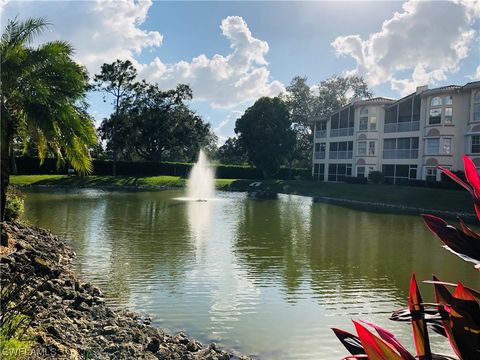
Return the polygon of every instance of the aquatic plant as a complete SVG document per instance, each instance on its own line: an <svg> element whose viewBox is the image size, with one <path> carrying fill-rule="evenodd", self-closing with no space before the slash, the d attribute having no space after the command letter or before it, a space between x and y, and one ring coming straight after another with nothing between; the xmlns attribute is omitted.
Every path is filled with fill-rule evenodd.
<svg viewBox="0 0 480 360"><path fill-rule="evenodd" d="M447 360L456 358L445 355L436 354L432 352L429 340L429 329L447 338L452 349L459 359L480 359L480 308L479 304L480 292L464 286L460 283L454 284L441 281L433 275L433 281L424 281L434 286L435 296L435 304L428 304L423 302L414 273L410 282L408 307L394 312L390 319L396 321L411 322L416 352L416 356L412 355L398 340L391 332L374 324L362 321L353 321L357 335L339 329L333 328L335 334L351 355L343 359L398 360L413 360L417 358L427 360ZM461 221L459 227L452 226L442 219L432 215L422 215L428 228L444 243L443 247L464 260L473 263L480 271L480 234L472 230ZM470 192L472 196L475 210L480 221L480 178L473 162L469 157L463 156L464 167L467 183L462 180L450 170L440 167L441 171ZM447 288L451 286L456 287L453 295ZM376 333L368 329L373 328Z"/></svg>

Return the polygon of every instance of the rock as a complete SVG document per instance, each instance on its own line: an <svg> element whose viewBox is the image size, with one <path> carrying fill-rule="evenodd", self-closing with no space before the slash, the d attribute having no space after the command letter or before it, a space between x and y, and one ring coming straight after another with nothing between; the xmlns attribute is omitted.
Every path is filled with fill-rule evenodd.
<svg viewBox="0 0 480 360"><path fill-rule="evenodd" d="M117 332L118 328L114 326L111 326L107 325L102 328L102 334L110 335L111 334L115 334L113 333Z"/></svg>
<svg viewBox="0 0 480 360"><path fill-rule="evenodd" d="M82 301L78 306L77 309L81 311L90 311L90 306L86 303Z"/></svg>
<svg viewBox="0 0 480 360"><path fill-rule="evenodd" d="M147 348L147 350L153 353L157 353L160 348L160 341L158 338L154 338L148 343Z"/></svg>

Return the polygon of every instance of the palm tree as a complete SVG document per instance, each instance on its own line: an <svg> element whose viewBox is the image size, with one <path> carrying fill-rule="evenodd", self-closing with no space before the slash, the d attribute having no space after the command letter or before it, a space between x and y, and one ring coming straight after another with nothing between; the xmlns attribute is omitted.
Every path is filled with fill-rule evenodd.
<svg viewBox="0 0 480 360"><path fill-rule="evenodd" d="M6 195L10 172L9 155L13 139L19 139L26 145L32 142L36 144L40 161L44 160L47 152L56 156L60 166L66 159L79 173L89 173L93 167L88 148L97 142L92 119L87 114L85 96L88 85L88 77L86 69L72 60L73 49L69 43L62 41L47 42L37 47L31 46L32 40L50 25L42 18L32 18L22 21L15 19L9 21L0 39L1 75L1 219L4 219Z"/></svg>

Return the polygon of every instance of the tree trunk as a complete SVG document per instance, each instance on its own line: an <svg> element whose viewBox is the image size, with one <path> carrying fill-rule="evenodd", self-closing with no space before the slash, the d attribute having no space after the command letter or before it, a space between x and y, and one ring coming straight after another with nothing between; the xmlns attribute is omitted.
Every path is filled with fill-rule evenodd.
<svg viewBox="0 0 480 360"><path fill-rule="evenodd" d="M1 178L1 221L3 221L5 217L6 201L6 194L7 188L9 184L10 166L10 157L9 159L10 151L10 127L8 123L6 114L2 114L1 131L1 164L0 162Z"/></svg>
<svg viewBox="0 0 480 360"><path fill-rule="evenodd" d="M15 175L17 174L17 168L16 164L15 153L12 146L12 148L10 150L10 174Z"/></svg>

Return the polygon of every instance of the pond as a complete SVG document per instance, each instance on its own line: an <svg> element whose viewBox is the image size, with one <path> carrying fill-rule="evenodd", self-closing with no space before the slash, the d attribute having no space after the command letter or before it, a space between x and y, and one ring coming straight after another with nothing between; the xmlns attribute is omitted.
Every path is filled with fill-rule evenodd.
<svg viewBox="0 0 480 360"><path fill-rule="evenodd" d="M175 199L183 195L182 191L136 192L112 192L84 189L28 191L26 201L26 218L30 223L44 227L67 240L77 254L75 266L84 279L97 285L103 290L112 306L125 306L153 317L154 324L173 332L184 331L203 342L212 341L222 346L267 359L339 359L348 354L331 331L330 326L353 331L352 319L362 319L374 322L396 333L404 344L413 351L410 326L388 320L391 311L405 306L407 302L409 277L415 271L419 279L429 279L432 273L447 281L461 281L472 286L478 286L478 273L473 267L441 248L440 243L425 227L420 217L362 212L326 204L314 203L307 197L281 195L278 200L251 200L243 193L218 192L218 200L207 202L183 202ZM436 352L448 352L447 341L434 335L433 346ZM431 286L421 284L424 300L433 300Z"/></svg>

